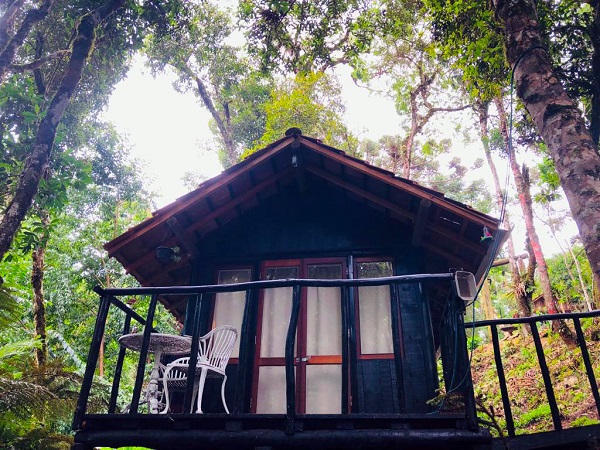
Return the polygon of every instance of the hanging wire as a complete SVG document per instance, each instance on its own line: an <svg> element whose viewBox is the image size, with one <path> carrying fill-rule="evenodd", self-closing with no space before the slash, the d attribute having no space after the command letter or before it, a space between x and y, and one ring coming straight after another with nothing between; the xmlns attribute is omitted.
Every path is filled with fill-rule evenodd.
<svg viewBox="0 0 600 450"><path fill-rule="evenodd" d="M511 70L510 83L510 95L508 133L508 141L509 157L507 162L507 166L499 221L501 225L504 221L508 196L508 188L510 177L510 166L513 156L512 136L513 134L513 118L514 108L513 104L514 90L514 77L516 69L525 56L534 50L538 49L547 50L542 45L535 45L524 51L516 60ZM492 249L491 254L496 254L499 244L499 239L494 239L492 243ZM482 279L487 278L493 262L490 258ZM483 284L481 283L472 302L466 305L466 308L476 301Z"/></svg>
<svg viewBox="0 0 600 450"><path fill-rule="evenodd" d="M504 221L508 196L508 187L510 179L510 167L513 156L512 138L513 130L513 116L514 108L513 104L514 90L514 77L515 71L518 65L527 54L536 49L545 49L542 45L537 45L529 48L520 55L515 62L511 71L510 84L510 97L508 135L508 148L509 152L505 180L499 221L501 225ZM448 395L457 390L465 381L470 372L474 350L475 329L474 325L475 321L475 302L484 284L481 283L474 298L465 308L472 307L471 345L469 351L469 358L465 372L457 385L453 387L456 375L456 362L458 346L457 319L453 318L451 321L452 328L455 338L455 351L452 378L451 376L450 387L437 410L438 413L443 410ZM498 239L492 240L492 247L491 254L495 255L498 249L499 243ZM483 279L487 278L493 262L491 258L484 273ZM462 310L457 312L462 315Z"/></svg>

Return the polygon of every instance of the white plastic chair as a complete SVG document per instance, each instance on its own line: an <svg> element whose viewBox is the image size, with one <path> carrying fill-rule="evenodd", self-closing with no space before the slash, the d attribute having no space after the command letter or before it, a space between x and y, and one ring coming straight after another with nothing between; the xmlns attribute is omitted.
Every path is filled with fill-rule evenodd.
<svg viewBox="0 0 600 450"><path fill-rule="evenodd" d="M194 377L193 399L197 396L197 413L202 413L201 405L207 372L212 371L223 376L221 391L222 402L226 412L230 414L225 399L225 386L227 378L225 371L228 362L233 350L237 337L237 331L235 327L224 325L215 328L199 339L198 357ZM184 357L175 360L167 365L163 377L165 407L160 413L169 413L170 405L170 399L169 390L185 390L190 361L190 357Z"/></svg>

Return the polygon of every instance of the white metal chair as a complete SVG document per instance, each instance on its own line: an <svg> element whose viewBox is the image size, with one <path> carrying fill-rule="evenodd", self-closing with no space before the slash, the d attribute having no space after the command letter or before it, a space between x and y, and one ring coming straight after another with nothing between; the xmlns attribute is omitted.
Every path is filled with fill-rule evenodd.
<svg viewBox="0 0 600 450"><path fill-rule="evenodd" d="M194 377L193 399L197 396L197 413L202 413L202 399L207 372L212 371L222 376L221 394L222 402L226 412L230 414L225 399L225 386L227 379L225 371L228 362L233 350L237 337L237 331L235 327L224 325L215 328L199 339L198 355ZM165 406L161 413L167 413L170 409L170 396L169 391L184 390L186 385L190 361L190 357L184 357L175 360L167 365L163 375L164 395Z"/></svg>

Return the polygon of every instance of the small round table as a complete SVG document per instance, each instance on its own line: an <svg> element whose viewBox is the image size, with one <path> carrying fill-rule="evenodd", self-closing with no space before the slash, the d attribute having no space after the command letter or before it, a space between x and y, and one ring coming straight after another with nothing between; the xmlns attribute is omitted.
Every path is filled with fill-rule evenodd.
<svg viewBox="0 0 600 450"><path fill-rule="evenodd" d="M155 333L151 333L148 348L148 352L154 354L154 365L150 377L147 390L147 396L150 413L158 414L158 401L157 397L158 389L158 381L160 374L160 361L162 354L179 355L185 355L190 353L191 349L191 337L169 334ZM118 342L124 347L136 351L140 351L142 346L144 336L143 333L134 333L121 336Z"/></svg>

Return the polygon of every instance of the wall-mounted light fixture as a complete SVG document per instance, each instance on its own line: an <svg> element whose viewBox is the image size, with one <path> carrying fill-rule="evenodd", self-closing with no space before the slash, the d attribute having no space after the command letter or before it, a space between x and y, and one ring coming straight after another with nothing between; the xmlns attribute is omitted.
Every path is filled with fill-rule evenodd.
<svg viewBox="0 0 600 450"><path fill-rule="evenodd" d="M171 262L174 256L175 256L175 252L173 248L164 246L160 246L156 248L155 253L157 259L161 262L166 263Z"/></svg>

